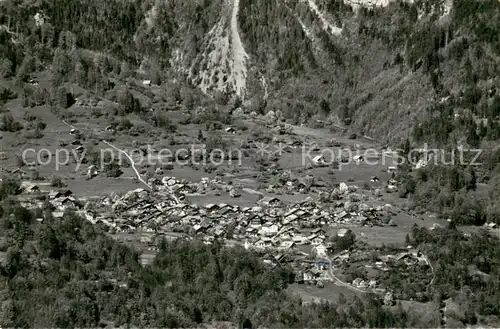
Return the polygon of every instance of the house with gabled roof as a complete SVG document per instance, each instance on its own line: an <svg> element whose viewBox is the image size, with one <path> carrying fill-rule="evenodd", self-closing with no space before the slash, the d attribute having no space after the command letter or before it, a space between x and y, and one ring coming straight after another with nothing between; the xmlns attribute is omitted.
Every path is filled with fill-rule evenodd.
<svg viewBox="0 0 500 329"><path fill-rule="evenodd" d="M52 190L48 193L49 199L55 199L60 197L63 195L58 191Z"/></svg>
<svg viewBox="0 0 500 329"><path fill-rule="evenodd" d="M327 256L328 247L325 244L321 243L316 245L315 245L312 250L313 253L318 257L322 257L326 258Z"/></svg>
<svg viewBox="0 0 500 329"><path fill-rule="evenodd" d="M269 207L276 207L282 204L281 200L279 198L271 196L267 196L262 198L256 202L260 205L266 206Z"/></svg>
<svg viewBox="0 0 500 329"><path fill-rule="evenodd" d="M260 227L262 224L262 219L260 214L253 214L253 215L249 217L250 226L255 227Z"/></svg>
<svg viewBox="0 0 500 329"><path fill-rule="evenodd" d="M309 244L310 242L307 238L299 234L292 236L292 241L298 245L302 245Z"/></svg>
<svg viewBox="0 0 500 329"><path fill-rule="evenodd" d="M207 204L206 206L205 204L205 209L207 209L209 211L217 211L219 208L220 207L216 204Z"/></svg>
<svg viewBox="0 0 500 329"><path fill-rule="evenodd" d="M312 234L321 235L326 235L326 234L325 230L320 227L316 228L312 230L311 231Z"/></svg>
<svg viewBox="0 0 500 329"><path fill-rule="evenodd" d="M286 251L291 249L296 246L296 243L293 241L282 241L279 247L279 249Z"/></svg>
<svg viewBox="0 0 500 329"><path fill-rule="evenodd" d="M287 224L295 222L295 221L300 217L295 214L291 214L293 215L290 215L284 218L283 223L283 224Z"/></svg>
<svg viewBox="0 0 500 329"><path fill-rule="evenodd" d="M284 216L285 217L289 216L290 215L294 214L300 210L301 209L297 207L293 207L295 208L292 208L285 213Z"/></svg>
<svg viewBox="0 0 500 329"><path fill-rule="evenodd" d="M264 237L255 242L254 246L257 248L262 249L269 248L273 247L272 239Z"/></svg>
<svg viewBox="0 0 500 329"><path fill-rule="evenodd" d="M28 184L23 184L22 187L23 187L25 192L31 194L40 192L40 189L38 185L31 183L26 183Z"/></svg>

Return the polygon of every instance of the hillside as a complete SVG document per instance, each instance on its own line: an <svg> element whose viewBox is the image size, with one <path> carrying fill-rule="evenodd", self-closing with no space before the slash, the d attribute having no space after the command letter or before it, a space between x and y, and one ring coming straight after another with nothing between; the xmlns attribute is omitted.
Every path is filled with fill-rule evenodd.
<svg viewBox="0 0 500 329"><path fill-rule="evenodd" d="M24 76L30 58L34 57L35 70L51 64L62 35L69 32L77 50L71 56L69 71L62 74L87 70L89 63L75 66L78 61L96 61L83 55L85 49L106 58L105 76L122 71L126 67L154 79L176 77L212 96L223 94L240 98L249 110L255 108L263 112L280 110L294 122L307 122L319 118L328 118L334 122L351 124L351 129L375 138L394 142L411 135L411 128L430 117L428 107L446 96L452 96L454 108L461 108L477 118L496 118L497 109L485 110L493 100L498 83L499 41L499 7L497 1L456 0L452 3L433 0L406 2L336 1L312 0L302 1L278 0L255 2L246 0L222 1L159 1L133 2L115 1L105 4L97 4L84 0L75 1L59 0L54 2L42 1L18 5L13 1L2 1L0 18L3 44L2 76ZM87 80L101 79L88 71Z"/></svg>

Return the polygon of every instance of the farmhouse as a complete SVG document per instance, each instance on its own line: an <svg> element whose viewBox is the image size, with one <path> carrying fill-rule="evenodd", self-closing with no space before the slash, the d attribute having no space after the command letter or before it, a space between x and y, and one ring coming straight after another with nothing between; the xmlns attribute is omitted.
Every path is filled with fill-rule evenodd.
<svg viewBox="0 0 500 329"><path fill-rule="evenodd" d="M61 197L62 194L58 191L51 190L48 195L49 197L49 199L55 199Z"/></svg>
<svg viewBox="0 0 500 329"><path fill-rule="evenodd" d="M52 211L52 215L55 219L62 218L64 214L64 212L63 211L54 211L53 213Z"/></svg>
<svg viewBox="0 0 500 329"><path fill-rule="evenodd" d="M284 250L284 251L292 249L295 245L296 244L292 241L283 241L279 247L279 249Z"/></svg>
<svg viewBox="0 0 500 329"><path fill-rule="evenodd" d="M311 231L312 234L315 234L319 236L325 236L326 233L324 229L320 228L316 228Z"/></svg>
<svg viewBox="0 0 500 329"><path fill-rule="evenodd" d="M312 250L313 253L315 253L316 257L325 258L327 257L327 253L328 247L323 244L319 244L315 246L314 246Z"/></svg>
<svg viewBox="0 0 500 329"><path fill-rule="evenodd" d="M280 205L281 204L281 200L275 197L269 196L265 196L267 197L264 197L258 201L258 204L270 207L276 207Z"/></svg>
<svg viewBox="0 0 500 329"><path fill-rule="evenodd" d="M40 188L35 184L29 183L22 186L25 192L30 194L39 192L40 190Z"/></svg>
<svg viewBox="0 0 500 329"><path fill-rule="evenodd" d="M255 247L261 249L269 248L273 246L272 242L273 241L269 238L263 237L265 238L262 238L255 243Z"/></svg>
<svg viewBox="0 0 500 329"><path fill-rule="evenodd" d="M359 155L355 155L354 157L353 155L353 160L358 164L364 159L363 156Z"/></svg>
<svg viewBox="0 0 500 329"><path fill-rule="evenodd" d="M315 156L312 160L314 165L319 166L325 165L326 163L325 159L323 155L319 155Z"/></svg>

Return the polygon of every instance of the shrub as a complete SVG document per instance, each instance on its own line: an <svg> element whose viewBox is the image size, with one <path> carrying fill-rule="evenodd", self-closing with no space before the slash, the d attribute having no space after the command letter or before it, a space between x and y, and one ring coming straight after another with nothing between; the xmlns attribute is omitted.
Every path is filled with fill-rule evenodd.
<svg viewBox="0 0 500 329"><path fill-rule="evenodd" d="M15 132L19 131L22 129L22 125L18 122L14 120L13 116L9 113L3 114L0 120L0 131L4 131Z"/></svg>

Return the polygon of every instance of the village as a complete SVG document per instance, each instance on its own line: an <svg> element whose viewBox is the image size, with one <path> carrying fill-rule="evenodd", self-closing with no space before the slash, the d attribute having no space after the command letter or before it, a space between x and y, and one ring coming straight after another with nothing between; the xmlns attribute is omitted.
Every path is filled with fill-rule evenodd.
<svg viewBox="0 0 500 329"><path fill-rule="evenodd" d="M316 135L312 131L278 122L272 110L262 119L250 113L247 124L254 128L247 132L241 125L228 125L215 135L192 128L189 134L179 133L167 141L169 151L188 150L163 159L165 143L149 143L145 138L132 141L115 124L89 129L61 120L61 130L57 137L58 145L74 156L58 168L66 184L53 184L40 176L52 173L54 168L40 166L34 167L13 163L10 170L2 169L7 175L22 181L22 193L16 196L21 205L38 213L37 221L42 222L50 218L62 220L67 212L73 212L107 232L111 237L133 246L141 252L141 262L145 265L152 262L161 241L182 239L199 241L206 244L221 243L229 247L238 246L258 253L268 266L286 266L294 270L296 283L309 287L329 289L332 284L344 287L356 294L370 293L383 294L392 303L391 279L387 277L393 267L408 273L429 265L423 256L409 246L401 246L388 250L381 248L377 257L372 257L373 246L366 243L371 237L358 229L386 230L388 236L398 225L394 219L402 210L392 202L398 191L396 154L388 148L369 148L369 144L351 137ZM206 154L192 153L191 145L206 145L209 136L227 148L237 145L237 158L222 159L217 166L205 165ZM123 145L131 147L140 157L135 159ZM108 192L107 183L119 187L117 191ZM262 126L273 132L272 136L254 126ZM109 155L118 162L114 163L102 155ZM377 160L378 166L370 165L369 160ZM142 163L145 157L153 161ZM304 164L304 153L309 160ZM85 106L78 98L77 104Z"/></svg>
<svg viewBox="0 0 500 329"><path fill-rule="evenodd" d="M138 188L121 195L106 196L96 200L79 199L66 189L52 189L27 181L22 184L23 192L18 198L22 205L28 208L49 210L53 218L62 218L66 211L74 211L95 225L101 225L110 235L130 241L138 239L148 254L153 254L162 239L197 239L208 245L218 241L230 246L238 245L258 252L265 263L274 266L287 265L294 269L298 282L323 287L325 282L337 282L359 292L385 293L388 288L370 276L350 277L346 282L338 278L345 276L342 270L346 265L360 260L359 254L367 253L363 249L350 251L352 244L344 246L338 241L354 239L351 227L396 226L392 220L387 220L392 210L390 205L381 205L370 195L366 195L355 186L340 182L329 194L325 192L316 200L310 196L299 202L284 202L277 196L261 196L254 206L231 205L226 203L198 204L190 203L186 197L201 187L206 190L221 189L232 190L219 179L202 178L200 182L190 182L166 176L161 179L149 179L152 189ZM362 262L364 267L385 271L395 261L408 267L427 264L418 252L400 250L392 255L385 255L370 262ZM146 264L153 258L144 256L142 263ZM43 214L37 221L44 222ZM239 198L234 191L232 197Z"/></svg>

